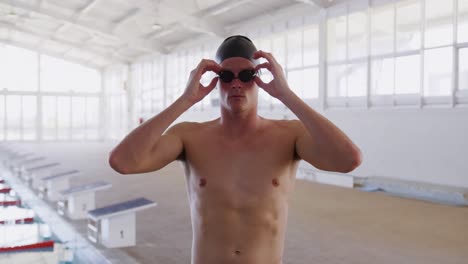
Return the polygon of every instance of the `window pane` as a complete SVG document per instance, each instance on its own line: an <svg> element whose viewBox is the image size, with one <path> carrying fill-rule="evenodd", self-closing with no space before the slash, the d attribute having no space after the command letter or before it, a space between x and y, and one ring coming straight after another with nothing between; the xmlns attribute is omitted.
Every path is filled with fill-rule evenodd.
<svg viewBox="0 0 468 264"><path fill-rule="evenodd" d="M4 132L6 119L5 121L5 97L4 95L0 95L0 140L4 140L5 138L5 134ZM1 51L1 46L0 49Z"/></svg>
<svg viewBox="0 0 468 264"><path fill-rule="evenodd" d="M396 83L395 88L395 94L420 94L420 54L416 55L397 57L396 60L395 75L396 73L395 80Z"/></svg>
<svg viewBox="0 0 468 264"><path fill-rule="evenodd" d="M109 117L110 137L117 140L121 126L121 119L119 119L120 111L121 107L120 102L120 96L116 95L112 95L109 99L109 112L110 116Z"/></svg>
<svg viewBox="0 0 468 264"><path fill-rule="evenodd" d="M64 91L87 92L99 92L101 83L99 71L63 60L49 56L41 55L41 90L46 91L64 92Z"/></svg>
<svg viewBox="0 0 468 264"><path fill-rule="evenodd" d="M383 59L377 59L372 61L372 66L371 95L389 95L393 94L394 88L394 58L385 58Z"/></svg>
<svg viewBox="0 0 468 264"><path fill-rule="evenodd" d="M57 117L58 133L57 138L61 140L66 140L70 139L71 119L71 102L70 97L64 96L58 96L57 99Z"/></svg>
<svg viewBox="0 0 468 264"><path fill-rule="evenodd" d="M327 93L327 97L346 97L346 66L344 65L330 65L332 66L328 66L328 78L327 83L328 81L327 89L328 89Z"/></svg>
<svg viewBox="0 0 468 264"><path fill-rule="evenodd" d="M319 84L318 81L319 72L318 68L310 68L304 70L304 86L302 90L303 91L302 98L305 99L317 99L318 97Z"/></svg>
<svg viewBox="0 0 468 264"><path fill-rule="evenodd" d="M425 43L425 47L431 47L449 44L453 42L453 20L452 16L453 10L453 1L426 0L426 4L425 8L426 14Z"/></svg>
<svg viewBox="0 0 468 264"><path fill-rule="evenodd" d="M141 95L142 105L141 111L144 113L150 113L151 111L151 91L142 91Z"/></svg>
<svg viewBox="0 0 468 264"><path fill-rule="evenodd" d="M164 107L164 90L160 89L157 89L153 91L153 106L156 112L160 112ZM213 93L210 93L210 99L213 95Z"/></svg>
<svg viewBox="0 0 468 264"><path fill-rule="evenodd" d="M312 26L314 27L309 27L304 30L304 36L303 34L304 42L304 66L317 65L318 65L319 61L319 46L318 48L319 42L319 36L318 27Z"/></svg>
<svg viewBox="0 0 468 264"><path fill-rule="evenodd" d="M86 101L84 97L72 97L72 139L84 139L85 137L85 127L86 119L85 121L86 115Z"/></svg>
<svg viewBox="0 0 468 264"><path fill-rule="evenodd" d="M459 69L459 89L462 90L468 90L468 48L464 48L459 50L459 64L460 62Z"/></svg>
<svg viewBox="0 0 468 264"><path fill-rule="evenodd" d="M459 43L464 42L468 42L468 0L459 0L458 3L458 29L457 38Z"/></svg>
<svg viewBox="0 0 468 264"><path fill-rule="evenodd" d="M288 74L288 83L290 88L300 97L302 97L302 87L304 86L303 81L303 71L301 70L298 70L294 71L289 71Z"/></svg>
<svg viewBox="0 0 468 264"><path fill-rule="evenodd" d="M401 51L416 50L420 49L421 36L420 32L421 17L421 13L420 9L421 7L420 0L409 0L396 3L397 28L396 37L396 47L397 51Z"/></svg>
<svg viewBox="0 0 468 264"><path fill-rule="evenodd" d="M431 96L450 95L451 91L452 81L452 46L447 48L443 48L427 50L425 51L424 64L424 69L425 73L424 80L424 96Z"/></svg>
<svg viewBox="0 0 468 264"><path fill-rule="evenodd" d="M1 52L0 55L0 89L7 89L10 91L37 91L38 87L38 70L37 53L20 48L7 45L0 47Z"/></svg>
<svg viewBox="0 0 468 264"><path fill-rule="evenodd" d="M272 41L272 53L280 65L284 67L285 65L285 58L286 54L285 45L285 37L282 35L277 35L279 36L275 36Z"/></svg>
<svg viewBox="0 0 468 264"><path fill-rule="evenodd" d="M89 97L87 98L86 99L86 138L89 139L98 139L99 133L99 121L100 117L99 108L99 98L95 97Z"/></svg>
<svg viewBox="0 0 468 264"><path fill-rule="evenodd" d="M257 41L253 43L256 43L258 49L269 52L271 51L271 40L268 38L262 38Z"/></svg>
<svg viewBox="0 0 468 264"><path fill-rule="evenodd" d="M350 64L349 63L347 73L348 71L348 89L347 93L348 97L360 96L364 96L366 95L367 85L367 63L357 63L355 64Z"/></svg>
<svg viewBox="0 0 468 264"><path fill-rule="evenodd" d="M22 120L23 124L23 140L33 140L37 139L36 130L37 124L36 126L37 114L37 97L35 96L23 96L22 99L22 104L23 110L22 112L23 116Z"/></svg>
<svg viewBox="0 0 468 264"><path fill-rule="evenodd" d="M43 128L42 132L42 136L44 140L55 140L57 136L56 133L56 123L57 119L56 108L56 97L54 96L43 96L42 99L42 128Z"/></svg>
<svg viewBox="0 0 468 264"><path fill-rule="evenodd" d="M21 137L21 97L16 95L11 95L6 97L6 107L7 114L6 112L7 126L7 139L10 140L19 140Z"/></svg>
<svg viewBox="0 0 468 264"><path fill-rule="evenodd" d="M374 8L372 9L371 22L371 39L372 55L384 54L393 53L393 48L394 16L394 12L393 5L386 5L386 6Z"/></svg>
<svg viewBox="0 0 468 264"><path fill-rule="evenodd" d="M287 63L288 61L287 67L290 68L294 68L301 67L302 65L302 31L297 30L292 32L288 32L287 37L288 44Z"/></svg>
<svg viewBox="0 0 468 264"><path fill-rule="evenodd" d="M258 107L263 109L270 108L271 104L271 95L270 95L261 88L259 86L258 103Z"/></svg>
<svg viewBox="0 0 468 264"><path fill-rule="evenodd" d="M348 33L348 45L349 57L350 59L364 57L367 55L367 36L366 32L367 24L367 16L365 12L357 12L349 15L348 20L349 25L348 28L349 32Z"/></svg>
<svg viewBox="0 0 468 264"><path fill-rule="evenodd" d="M327 51L328 49L327 55L328 61L338 61L346 59L346 16L342 16L340 17L332 18L327 21Z"/></svg>

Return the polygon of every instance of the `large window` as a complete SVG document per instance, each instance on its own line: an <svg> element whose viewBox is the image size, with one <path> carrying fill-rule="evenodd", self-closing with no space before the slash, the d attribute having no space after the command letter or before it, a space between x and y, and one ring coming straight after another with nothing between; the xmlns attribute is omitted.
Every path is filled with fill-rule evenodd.
<svg viewBox="0 0 468 264"><path fill-rule="evenodd" d="M57 115L57 96L43 96L42 99L42 136L44 140L55 140L57 137L57 120L58 122Z"/></svg>
<svg viewBox="0 0 468 264"><path fill-rule="evenodd" d="M434 47L446 45L453 43L453 1L425 0L425 47ZM462 0L458 2L464 2Z"/></svg>
<svg viewBox="0 0 468 264"><path fill-rule="evenodd" d="M0 139L13 140L44 140L97 139L98 129L97 125L88 126L86 122L84 99L83 95L94 98L94 102L99 100L101 89L101 77L99 71L59 59L39 54L39 53L7 45L0 45ZM94 136L86 136L83 131L90 128L95 131L87 133ZM98 119L99 115L95 110L93 116Z"/></svg>
<svg viewBox="0 0 468 264"><path fill-rule="evenodd" d="M5 97L4 95L0 95L0 140L5 140L5 131L6 117L5 112L6 114L6 106Z"/></svg>
<svg viewBox="0 0 468 264"><path fill-rule="evenodd" d="M442 48L432 49L426 50L424 54L424 96L440 96L449 95L451 91L452 81L452 76L453 54L452 47Z"/></svg>
<svg viewBox="0 0 468 264"><path fill-rule="evenodd" d="M258 49L270 52L283 68L286 75L289 86L294 92L304 100L318 100L318 84L319 52L319 31L317 25L303 25L297 18L293 27L288 32L272 34L252 39ZM263 111L269 111L275 108L282 110L282 103L270 95L260 88L259 91L259 108ZM270 81L274 78L269 71L263 69L261 72L261 78L265 83ZM267 62L262 58L258 63Z"/></svg>
<svg viewBox="0 0 468 264"><path fill-rule="evenodd" d="M468 0L450 1L427 0L406 0L402 1L371 1L372 5L356 10L355 2L334 6L328 10L327 27L327 97L344 100L351 97L370 96L372 100L389 98L397 103L400 99L404 101L409 98L419 97L437 97L444 98L442 101L450 105L450 99L453 89L454 64L455 59L459 60L458 79L458 86L460 90L466 89L466 54L465 50L468 45ZM433 102L433 100L417 100L410 100L414 104ZM458 54L458 58L454 58L454 54ZM370 34L366 36L367 28Z"/></svg>
<svg viewBox="0 0 468 264"><path fill-rule="evenodd" d="M396 11L396 51L398 52L414 50L419 50L421 46L421 27L420 23L421 19L421 0L407 0L405 1L397 2L395 7Z"/></svg>
<svg viewBox="0 0 468 264"><path fill-rule="evenodd" d="M459 89L462 90L468 91L468 48L462 48L464 49L460 49L459 54L459 81Z"/></svg>
<svg viewBox="0 0 468 264"><path fill-rule="evenodd" d="M6 131L6 139L11 140L20 140L21 138L22 111L21 96L15 95L6 96L6 110L7 108L6 123L7 128Z"/></svg>
<svg viewBox="0 0 468 264"><path fill-rule="evenodd" d="M0 44L0 90L6 89L9 91L38 91L38 53L15 47Z"/></svg>
<svg viewBox="0 0 468 264"><path fill-rule="evenodd" d="M21 110L22 116L21 118L22 122L22 138L20 139L27 140L37 140L37 117L38 119L37 110L37 96L30 96L22 96L21 100L22 106L22 112Z"/></svg>
<svg viewBox="0 0 468 264"><path fill-rule="evenodd" d="M96 70L53 57L42 55L41 58L41 90L51 92L68 92L70 91L84 93L95 93L99 92L101 83L100 78L100 73Z"/></svg>
<svg viewBox="0 0 468 264"><path fill-rule="evenodd" d="M287 74L289 85L294 92L304 100L311 100L318 99L318 66L319 62L318 53L318 26L308 26L288 33L288 54L287 59L288 63L287 68Z"/></svg>
<svg viewBox="0 0 468 264"><path fill-rule="evenodd" d="M128 67L119 65L118 66L107 69L104 75L104 87L106 104L105 114L106 112L106 118L105 123L108 129L106 137L113 139L120 139L125 136L128 132L129 111L127 103L128 101L127 85ZM137 78L132 80L136 82Z"/></svg>
<svg viewBox="0 0 468 264"><path fill-rule="evenodd" d="M459 43L464 43L468 42L468 1L464 0L458 0L457 2L458 6L457 21L458 19L457 39Z"/></svg>

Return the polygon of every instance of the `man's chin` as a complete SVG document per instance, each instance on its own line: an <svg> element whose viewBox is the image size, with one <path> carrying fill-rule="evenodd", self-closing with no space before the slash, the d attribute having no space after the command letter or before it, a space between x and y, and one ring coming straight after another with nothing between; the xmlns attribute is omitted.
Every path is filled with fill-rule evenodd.
<svg viewBox="0 0 468 264"><path fill-rule="evenodd" d="M229 110L234 113L239 113L244 111L248 108L247 107L245 103L232 103L230 104L229 105Z"/></svg>

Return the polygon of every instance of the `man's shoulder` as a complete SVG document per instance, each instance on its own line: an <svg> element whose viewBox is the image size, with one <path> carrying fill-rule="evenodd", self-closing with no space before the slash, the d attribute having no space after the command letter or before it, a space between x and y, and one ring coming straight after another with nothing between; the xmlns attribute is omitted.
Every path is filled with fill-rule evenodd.
<svg viewBox="0 0 468 264"><path fill-rule="evenodd" d="M280 120L282 119L272 119L262 118L266 121L267 125L274 126L280 129L285 129L287 130L296 128L302 124L299 120L295 119L290 120L286 119Z"/></svg>

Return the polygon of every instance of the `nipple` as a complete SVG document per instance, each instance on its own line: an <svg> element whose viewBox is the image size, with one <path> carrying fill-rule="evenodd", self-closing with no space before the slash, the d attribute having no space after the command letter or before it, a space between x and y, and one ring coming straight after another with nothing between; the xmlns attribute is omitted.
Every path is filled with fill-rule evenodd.
<svg viewBox="0 0 468 264"><path fill-rule="evenodd" d="M277 179L276 178L272 180L272 182L273 186L278 187L279 185L279 183Z"/></svg>
<svg viewBox="0 0 468 264"><path fill-rule="evenodd" d="M240 255L241 251L240 253L240 250L237 250L233 253L236 255Z"/></svg>
<svg viewBox="0 0 468 264"><path fill-rule="evenodd" d="M206 179L202 178L201 178L199 182L199 186L202 187L206 186Z"/></svg>

